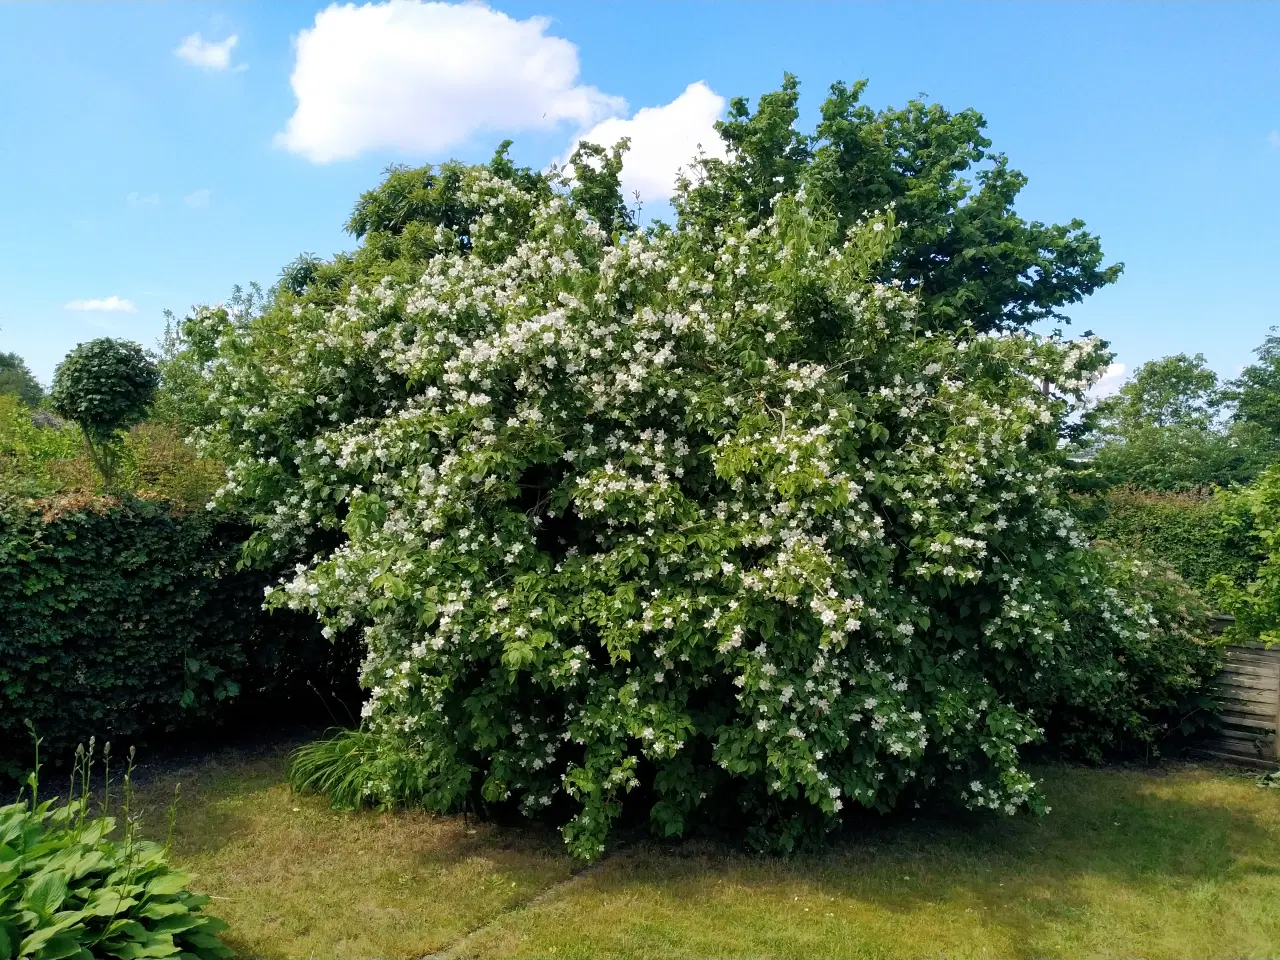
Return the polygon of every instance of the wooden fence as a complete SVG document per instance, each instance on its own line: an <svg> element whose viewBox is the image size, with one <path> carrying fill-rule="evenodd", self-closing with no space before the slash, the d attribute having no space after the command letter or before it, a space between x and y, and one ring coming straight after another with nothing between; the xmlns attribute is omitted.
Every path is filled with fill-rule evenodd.
<svg viewBox="0 0 1280 960"><path fill-rule="evenodd" d="M1269 768L1280 762L1280 738L1276 735L1280 724L1280 646L1268 650L1260 644L1235 644L1225 647L1225 663L1215 682L1224 703L1220 729L1203 743L1203 752L1234 762Z"/></svg>

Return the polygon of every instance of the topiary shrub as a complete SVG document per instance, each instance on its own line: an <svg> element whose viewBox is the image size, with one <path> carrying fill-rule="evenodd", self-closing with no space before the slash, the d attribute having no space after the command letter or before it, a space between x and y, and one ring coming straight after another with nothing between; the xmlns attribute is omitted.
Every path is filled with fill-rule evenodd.
<svg viewBox="0 0 1280 960"><path fill-rule="evenodd" d="M599 855L627 796L642 804L657 834L679 834L703 815L752 824L752 842L785 849L862 807L881 811L932 796L1008 814L1044 805L1019 753L1049 730L1070 727L1075 749L1156 743L1178 720L1214 659L1195 639L1197 611L1150 603L1142 583L1157 572L1115 563L1076 530L1060 481L1059 430L1108 358L1098 341L934 328L907 290L872 279L899 232L889 213L839 232L801 192L780 196L759 225L732 214L612 237L570 196L534 191L490 169L462 173L457 208L475 211L462 232L438 225L421 279L354 286L336 308L285 299L247 324L203 313L219 359L206 367L210 407L222 413L205 440L229 468L221 501L258 510L250 557L307 546L315 555L272 594L271 604L316 612L331 630L362 629L366 645L366 732L302 757L301 779L373 801L454 810L473 804L562 818L569 849L587 860Z"/></svg>
<svg viewBox="0 0 1280 960"><path fill-rule="evenodd" d="M297 616L269 617L260 609L266 577L257 571L237 571L236 563L247 529L233 521L175 510L171 505L142 500L82 496L6 504L0 511L0 767L14 770L24 756L25 725L32 722L44 738L50 758L64 761L84 735L138 742L199 724L210 725L234 715L230 705L295 696L307 681L318 681L335 661L334 648L319 637L315 624ZM338 660L344 669L353 669L351 660Z"/></svg>
<svg viewBox="0 0 1280 960"><path fill-rule="evenodd" d="M83 432L87 450L109 489L114 486L122 432L144 420L159 382L159 373L155 364L138 344L109 338L102 338L77 345L56 369L49 402L54 412L78 425Z"/></svg>

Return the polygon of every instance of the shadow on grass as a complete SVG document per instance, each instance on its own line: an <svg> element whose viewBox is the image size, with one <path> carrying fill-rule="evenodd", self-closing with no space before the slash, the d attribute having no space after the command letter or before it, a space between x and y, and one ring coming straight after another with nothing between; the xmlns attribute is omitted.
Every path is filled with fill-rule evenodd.
<svg viewBox="0 0 1280 960"><path fill-rule="evenodd" d="M821 852L788 859L745 855L713 843L644 843L617 856L578 890L564 893L563 913L580 917L583 924L607 928L611 920L630 927L613 939L596 937L566 955L613 954L617 938L656 937L670 948L636 952L635 956L716 955L808 956L962 955L963 945L1013 956L1052 955L1071 943L1089 953L1116 938L1115 953L1160 955L1161 927L1194 922L1192 915L1172 913L1213 903L1228 890L1251 888L1257 879L1271 880L1260 900L1238 904L1273 950L1280 945L1280 917L1266 918L1280 883L1280 801L1224 777L1191 768L1175 768L1168 778L1149 771L1063 767L1041 769L1054 811L1044 818L1007 818L964 813L897 822L868 820ZM500 935L492 939L495 954L505 955ZM630 914L614 912L613 905L630 903ZM827 937L806 951L806 937ZM536 932L526 946L544 947Z"/></svg>
<svg viewBox="0 0 1280 960"><path fill-rule="evenodd" d="M150 777L142 794L150 834L155 835L164 818L164 810L172 798L175 785L180 787L179 815L174 847L181 856L215 854L234 841L262 828L263 817L283 817L284 812L307 812L309 825L338 830L356 822L389 826L431 824L435 844L420 851L423 863L450 863L483 853L563 856L561 837L552 830L532 828L504 828L459 816L440 816L417 811L349 811L330 809L323 797L295 795L287 784L288 763L296 743L261 748L218 751L199 763L164 771Z"/></svg>
<svg viewBox="0 0 1280 960"><path fill-rule="evenodd" d="M181 801L173 849L174 861L197 876L193 888L214 898L210 910L232 925L227 941L240 952L255 956L409 957L429 954L570 876L572 866L558 838L415 812L346 812L331 810L322 798L296 796L286 784L288 749L219 752L200 763L153 776L144 793L148 831L154 836L164 833L164 811L176 782L181 782Z"/></svg>
<svg viewBox="0 0 1280 960"><path fill-rule="evenodd" d="M707 840L672 843L642 840L619 850L588 874L566 884L573 870L557 834L410 812L353 814L330 810L321 798L297 798L285 785L288 748L215 754L201 764L157 775L144 791L152 833L163 828L163 810L176 780L183 782L175 855L209 880L208 891L229 901L274 897L275 907L225 906L238 947L258 955L421 955L465 940L466 956L783 956L1034 955L1105 952L1165 956L1214 953L1210 928L1229 902L1236 924L1253 928L1253 939L1234 941L1240 954L1280 949L1280 917L1266 919L1280 891L1280 795L1212 770L1188 766L1151 769L1047 767L1038 770L1054 812L1043 818L990 816L960 812L895 820L867 818L821 851L790 858L753 856ZM353 924L364 924L363 939L329 951ZM1170 936L1186 949L1161 948ZM1202 941L1187 940L1186 931L1201 930Z"/></svg>

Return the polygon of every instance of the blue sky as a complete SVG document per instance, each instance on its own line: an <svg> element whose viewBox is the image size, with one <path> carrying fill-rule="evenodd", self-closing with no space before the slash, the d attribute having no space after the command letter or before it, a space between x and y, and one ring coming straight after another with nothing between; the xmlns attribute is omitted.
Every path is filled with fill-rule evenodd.
<svg viewBox="0 0 1280 960"><path fill-rule="evenodd" d="M46 383L66 350L98 335L124 336L152 346L163 327L162 311L223 299L234 283L273 282L282 265L304 250L326 256L353 243L340 229L359 191L374 186L387 163L485 159L503 136L515 138L515 158L540 167L564 155L578 133L651 109L631 129L646 147L632 172L660 211L664 164L711 120L721 98L775 89L785 70L799 74L807 125L832 80L869 78L868 103L897 104L922 93L952 109L975 107L986 115L992 139L1031 180L1018 205L1022 215L1051 222L1081 217L1102 238L1107 257L1127 264L1122 280L1072 311L1077 331L1090 328L1109 340L1127 368L1168 353L1202 351L1222 375L1234 374L1280 312L1280 4L642 3L497 3L460 10L404 3L400 7L329 10L317 3L0 5L0 350L17 350Z"/></svg>

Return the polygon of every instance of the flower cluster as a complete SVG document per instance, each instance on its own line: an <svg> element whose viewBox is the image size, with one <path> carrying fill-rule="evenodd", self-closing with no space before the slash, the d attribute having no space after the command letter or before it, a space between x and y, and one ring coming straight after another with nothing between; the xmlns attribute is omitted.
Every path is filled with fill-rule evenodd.
<svg viewBox="0 0 1280 960"><path fill-rule="evenodd" d="M421 785L415 800L446 810L472 793L534 813L568 810L564 836L577 856L597 856L628 792L643 784L657 830L677 834L700 813L736 803L770 840L785 842L802 826L830 826L852 807L884 810L937 793L974 808L1012 812L1044 806L1018 755L1064 709L1137 702L1120 658L1131 644L1170 627L1113 582L1112 563L1076 533L1060 490L1059 428L1109 358L1098 340L930 329L910 292L872 279L899 232L890 212L838 240L800 196L776 198L770 219L608 236L564 191L536 194L482 167L466 171L461 200L478 213L463 237L439 226L421 278L353 286L338 306L283 302L248 325L205 317L220 350L206 377L217 424L203 439L230 467L219 501L257 511L256 552L311 554L268 600L316 613L330 629L363 631L366 725ZM374 799L394 802L392 780L372 779ZM1108 709L1125 724L1143 723L1141 707Z"/></svg>

